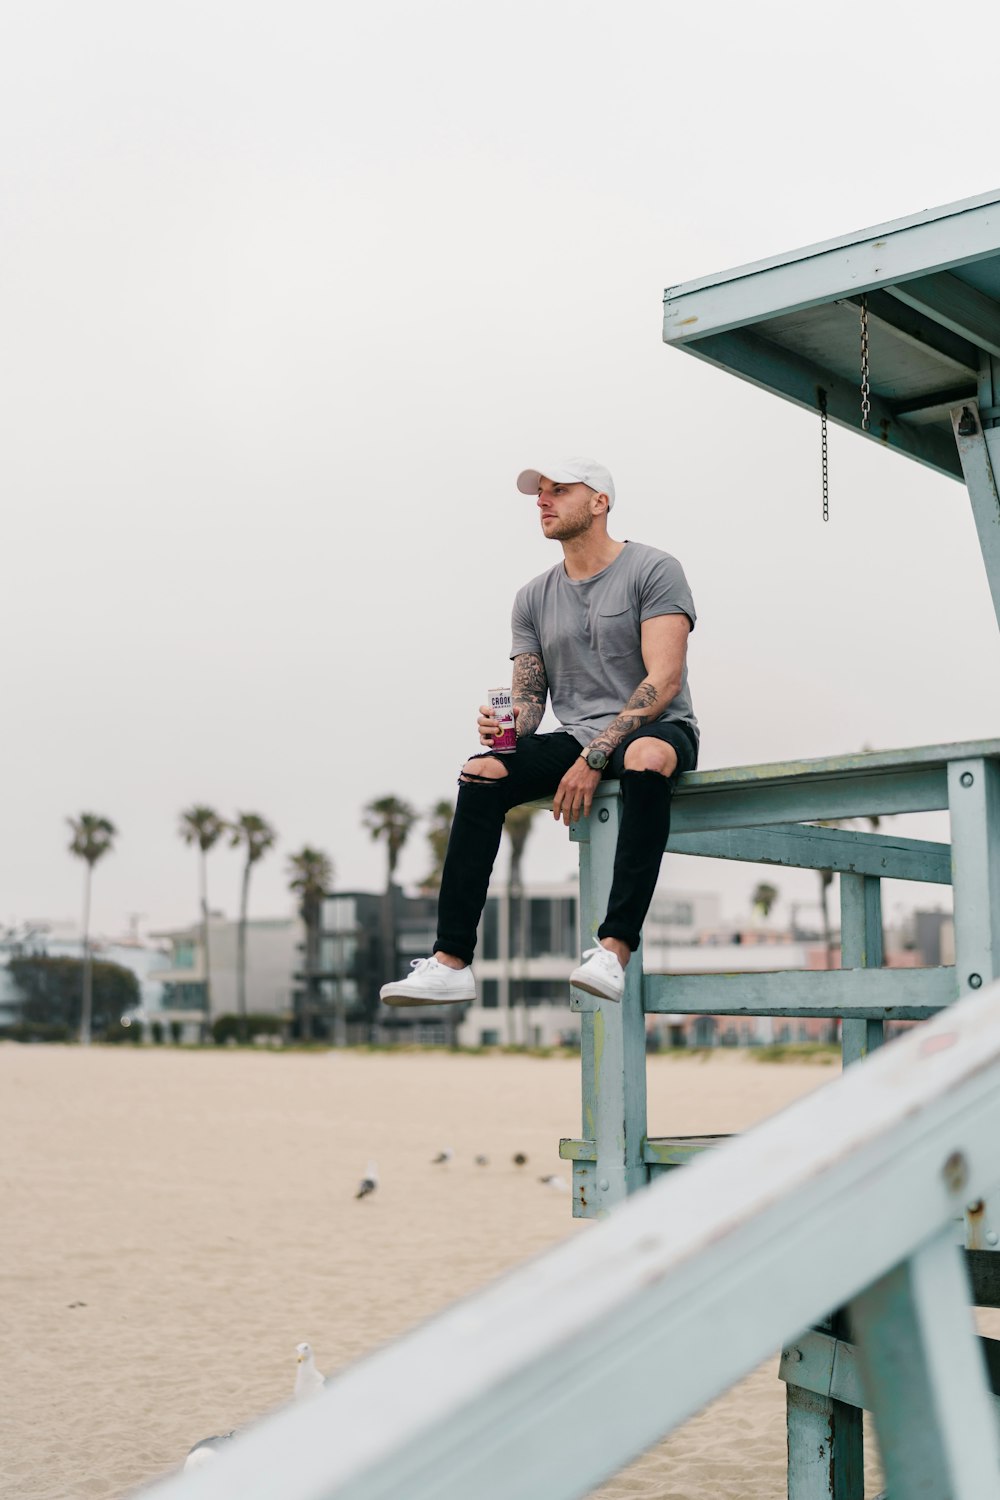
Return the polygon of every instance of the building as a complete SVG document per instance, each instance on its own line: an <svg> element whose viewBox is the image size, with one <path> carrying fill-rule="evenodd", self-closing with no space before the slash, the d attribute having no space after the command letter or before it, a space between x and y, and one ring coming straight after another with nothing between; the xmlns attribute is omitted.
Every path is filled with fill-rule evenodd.
<svg viewBox="0 0 1000 1500"><path fill-rule="evenodd" d="M156 1019L179 1022L195 1035L219 1017L237 1013L237 946L239 923L214 913L209 920L211 1015L205 1011L205 965L201 922L151 935L167 945L167 959L148 976L162 986L162 1002ZM246 1007L249 1014L267 1014L292 1020L295 972L301 967L302 923L298 917L252 918L247 921L246 974Z"/></svg>

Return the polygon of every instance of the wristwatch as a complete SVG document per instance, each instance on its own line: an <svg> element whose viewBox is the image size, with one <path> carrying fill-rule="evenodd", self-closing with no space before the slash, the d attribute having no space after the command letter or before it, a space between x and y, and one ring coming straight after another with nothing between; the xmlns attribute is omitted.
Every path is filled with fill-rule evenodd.
<svg viewBox="0 0 1000 1500"><path fill-rule="evenodd" d="M581 751L581 758L584 758L588 766L592 769L602 771L607 767L610 757L600 749L591 748Z"/></svg>

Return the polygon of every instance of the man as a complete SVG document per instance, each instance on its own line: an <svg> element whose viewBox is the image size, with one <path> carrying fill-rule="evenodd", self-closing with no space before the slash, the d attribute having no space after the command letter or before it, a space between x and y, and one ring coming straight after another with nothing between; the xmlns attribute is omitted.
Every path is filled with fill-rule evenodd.
<svg viewBox="0 0 1000 1500"><path fill-rule="evenodd" d="M522 588L515 598L512 619L513 698L518 749L504 756L489 749L500 726L486 705L479 710L480 743L488 748L464 765L439 895L437 939L432 957L414 961L409 977L382 987L381 998L393 1007L473 1001L476 989L471 969L477 929L509 807L552 796L554 816L567 824L589 813L594 793L603 776L621 779L622 811L609 904L594 947L570 976L571 985L607 1000L621 1000L625 968L639 941L669 831L671 791L679 775L696 766L699 734L687 687L686 646L697 616L686 579L678 560L654 548L609 537L607 519L616 497L610 472L591 459L572 459L544 470L526 469L516 480L519 492L536 495L543 535L561 543L563 561ZM538 735L548 696L561 730Z"/></svg>

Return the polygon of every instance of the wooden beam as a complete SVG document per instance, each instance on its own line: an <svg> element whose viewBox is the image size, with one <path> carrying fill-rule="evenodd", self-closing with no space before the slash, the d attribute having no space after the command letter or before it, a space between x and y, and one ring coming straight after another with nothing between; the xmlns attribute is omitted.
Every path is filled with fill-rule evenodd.
<svg viewBox="0 0 1000 1500"><path fill-rule="evenodd" d="M956 970L949 967L913 969L787 970L645 975L644 1004L646 1014L820 1017L855 1017L876 1020L895 1019L924 1020L955 1000L959 992Z"/></svg>
<svg viewBox="0 0 1000 1500"><path fill-rule="evenodd" d="M663 341L687 346L711 334L878 289L904 280L994 255L1000 247L997 208L1000 195L995 192L957 203L751 264L667 288L664 295Z"/></svg>
<svg viewBox="0 0 1000 1500"><path fill-rule="evenodd" d="M671 835L667 848L670 854L716 858L797 868L822 870L941 884L951 884L951 850L949 844L853 831L792 824L776 824L743 829L732 829Z"/></svg>
<svg viewBox="0 0 1000 1500"><path fill-rule="evenodd" d="M731 786L706 784L688 787L681 780L672 802L672 828L678 834L714 829L749 828L774 822L803 823L814 820L938 810L947 806L947 774L944 768L922 767L890 774L852 774L780 783L748 782Z"/></svg>
<svg viewBox="0 0 1000 1500"><path fill-rule="evenodd" d="M818 390L826 391L828 417L835 425L860 432L861 411L859 386L748 330L734 330L708 336L691 345L688 352L812 412L818 413ZM951 478L961 478L961 469L951 441L944 435L897 420L889 403L873 394L871 398L870 430L862 435L918 461Z"/></svg>
<svg viewBox="0 0 1000 1500"><path fill-rule="evenodd" d="M1000 356L1000 303L971 286L949 271L940 271L930 275L920 276L885 287L889 294L977 347L995 356Z"/></svg>
<svg viewBox="0 0 1000 1500"><path fill-rule="evenodd" d="M949 365L957 377L970 378L975 385L979 374L979 352L975 345L883 291L873 290L866 294L870 324L879 326L896 339ZM861 296L851 296L844 301L854 308L860 308Z"/></svg>

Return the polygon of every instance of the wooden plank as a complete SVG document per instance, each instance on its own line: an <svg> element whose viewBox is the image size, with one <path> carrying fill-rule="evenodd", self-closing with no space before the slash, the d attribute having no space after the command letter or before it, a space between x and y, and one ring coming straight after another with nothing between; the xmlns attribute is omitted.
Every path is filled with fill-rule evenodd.
<svg viewBox="0 0 1000 1500"><path fill-rule="evenodd" d="M644 1161L651 1166L674 1166L685 1165L704 1153L718 1148L732 1138L731 1134L722 1134L692 1137L669 1137L647 1138L644 1149Z"/></svg>
<svg viewBox="0 0 1000 1500"><path fill-rule="evenodd" d="M808 411L819 413L819 389L825 391L829 421L850 431L862 431L858 385L801 356L744 330L711 335L691 345L688 352ZM874 394L870 396L870 427L863 435L870 440L895 449L950 478L961 479L961 467L949 437L933 428L918 426L896 418L891 404Z"/></svg>
<svg viewBox="0 0 1000 1500"><path fill-rule="evenodd" d="M882 328L894 338L922 352L930 352L949 368L956 380L964 384L970 375L975 385L979 374L979 351L975 345L883 291L873 290L866 295L870 325ZM854 296L845 300L857 311L860 307L861 297Z"/></svg>
<svg viewBox="0 0 1000 1500"><path fill-rule="evenodd" d="M978 989L1000 975L1000 764L980 759L956 762L949 770L950 802L953 843L955 948L959 992Z"/></svg>
<svg viewBox="0 0 1000 1500"><path fill-rule="evenodd" d="M952 1002L958 994L958 981L954 967L916 969L794 970L755 972L646 975L646 1014L678 1014L687 1015L864 1017L873 1020L898 1019L924 1020Z"/></svg>
<svg viewBox="0 0 1000 1500"><path fill-rule="evenodd" d="M993 356L1000 357L1000 305L993 299L948 271L940 271L884 287L887 293Z"/></svg>
<svg viewBox="0 0 1000 1500"><path fill-rule="evenodd" d="M758 784L791 781L825 780L832 776L839 777L855 772L867 775L878 772L893 772L924 768L943 769L954 760L980 758L1000 759L1000 738L860 752L779 762L752 763L745 765L686 773L681 782L682 787L728 788L751 782Z"/></svg>
<svg viewBox="0 0 1000 1500"><path fill-rule="evenodd" d="M599 1217L648 1180L641 1153L646 1127L645 1030L642 1002L641 948L627 968L625 993L621 1002L609 1002L571 989L571 999L587 1020L586 1033L581 1036L583 1083L583 1134L596 1142L597 1154L593 1180L587 1179L587 1196L575 1195L574 1210L588 1217ZM597 799L588 820L588 841L581 843L581 866L586 882L586 898L582 900L581 935L585 947L592 944L607 908L620 818L618 795Z"/></svg>
<svg viewBox="0 0 1000 1500"><path fill-rule="evenodd" d="M861 773L769 783L748 781L730 787L701 783L689 787L681 779L672 801L672 828L677 834L723 828L742 828L777 822L803 823L815 820L883 815L943 809L947 804L946 773L944 768L926 767L891 774L877 773L869 775Z"/></svg>
<svg viewBox="0 0 1000 1500"><path fill-rule="evenodd" d="M951 852L949 844L841 829L785 824L777 824L745 829L731 829L675 835L672 831L668 846L671 854L718 858L799 868L820 869L939 884L951 884Z"/></svg>
<svg viewBox="0 0 1000 1500"><path fill-rule="evenodd" d="M848 873L841 876L840 885L841 915L841 956L842 970L881 968L883 960L883 939L880 880L869 876ZM845 1067L859 1061L884 1042L884 1024L881 1020L853 1017L844 1019L842 1026L842 1058Z"/></svg>
<svg viewBox="0 0 1000 1500"><path fill-rule="evenodd" d="M672 1166L684 1164L707 1151L715 1149L732 1138L730 1134L689 1137L669 1137L647 1138L643 1147L643 1160L648 1165L667 1165ZM597 1147L593 1140L562 1139L559 1144L560 1159L576 1162L597 1162Z"/></svg>
<svg viewBox="0 0 1000 1500"><path fill-rule="evenodd" d="M968 1310L967 1283L960 1250L948 1225L930 1241L851 1300L850 1315L864 1386L871 1406L890 1496L925 1496L929 1500L976 1500L999 1493L1000 1453L982 1357Z"/></svg>
<svg viewBox="0 0 1000 1500"><path fill-rule="evenodd" d="M812 1328L796 1338L782 1351L778 1374L783 1381L819 1395L836 1397L840 1402L868 1410L855 1344ZM981 1335L977 1340L987 1375L987 1386L993 1398L994 1416L1000 1422L1000 1341ZM983 1252L984 1259L1000 1263L1000 1255ZM976 1302L976 1306L989 1306L994 1304Z"/></svg>
<svg viewBox="0 0 1000 1500"><path fill-rule="evenodd" d="M984 434L978 408L974 402L969 402L952 412L952 421L958 453L970 501L995 613L1000 625L1000 499L997 488L996 471L1000 464L1000 429L993 428Z"/></svg>
<svg viewBox="0 0 1000 1500"><path fill-rule="evenodd" d="M388 1500L577 1500L811 1324L886 1274L951 1220L967 1196L986 1196L1000 1181L1000 983L905 1037L682 1172L668 1173L609 1217L347 1369L312 1402L294 1404L238 1437L210 1468L154 1486L155 1500L316 1500ZM903 1367L893 1400L906 1398L908 1371ZM724 1329L725 1337L706 1337L706 1329Z"/></svg>
<svg viewBox="0 0 1000 1500"><path fill-rule="evenodd" d="M874 290L908 278L950 268L995 254L1000 246L1000 199L993 193L815 245L668 288L664 294L664 342L687 346L713 332L744 326L771 317Z"/></svg>

